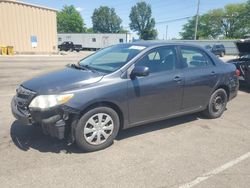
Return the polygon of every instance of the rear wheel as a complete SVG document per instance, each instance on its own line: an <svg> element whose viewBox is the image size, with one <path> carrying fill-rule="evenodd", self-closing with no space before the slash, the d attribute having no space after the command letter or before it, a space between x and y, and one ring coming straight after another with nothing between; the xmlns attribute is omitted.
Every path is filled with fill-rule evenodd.
<svg viewBox="0 0 250 188"><path fill-rule="evenodd" d="M226 108L228 98L227 95L226 91L223 89L217 89L211 96L207 108L204 112L204 113L207 117L212 119L220 117L222 115Z"/></svg>
<svg viewBox="0 0 250 188"><path fill-rule="evenodd" d="M90 151L95 151L103 149L111 145L117 134L119 129L120 124L119 121L119 117L116 112L112 109L108 107L99 107L92 109L83 115L79 121L75 131L75 136L77 145L82 149L82 150L92 152Z"/></svg>

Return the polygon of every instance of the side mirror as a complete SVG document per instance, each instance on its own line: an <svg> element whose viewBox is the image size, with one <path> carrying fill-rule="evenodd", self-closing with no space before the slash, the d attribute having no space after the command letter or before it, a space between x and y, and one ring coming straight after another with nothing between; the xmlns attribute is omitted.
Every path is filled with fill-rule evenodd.
<svg viewBox="0 0 250 188"><path fill-rule="evenodd" d="M138 66L134 67L134 68L131 74L131 78L138 77L144 77L149 75L150 71L148 67L144 66Z"/></svg>

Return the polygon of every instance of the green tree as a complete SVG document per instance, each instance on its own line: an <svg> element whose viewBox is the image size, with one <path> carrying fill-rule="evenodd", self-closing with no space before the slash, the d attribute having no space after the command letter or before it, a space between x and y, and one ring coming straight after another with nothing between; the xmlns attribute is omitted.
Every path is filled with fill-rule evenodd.
<svg viewBox="0 0 250 188"><path fill-rule="evenodd" d="M250 0L248 0L245 4L245 10L243 14L244 14L244 21L248 21L248 25L250 25L250 21L249 23L250 17Z"/></svg>
<svg viewBox="0 0 250 188"><path fill-rule="evenodd" d="M200 16L199 19L198 26L197 39L214 39L218 38L221 34L222 20L224 13L222 9L215 9L211 11L210 11L207 13ZM182 32L180 32L182 39L186 39L189 40L194 39L195 28L196 20L196 16L195 16L188 20L188 23L183 26Z"/></svg>
<svg viewBox="0 0 250 188"><path fill-rule="evenodd" d="M207 39L216 39L221 35L221 31L223 14L223 9L215 9L213 10L212 10L207 13L202 15L200 21L199 25L200 29L199 35L200 33L200 38Z"/></svg>
<svg viewBox="0 0 250 188"><path fill-rule="evenodd" d="M92 16L93 30L94 32L107 33L118 33L120 32L122 28L121 25L122 21L121 19L116 13L114 8L110 8L106 6L100 6L99 8L94 10L94 12Z"/></svg>
<svg viewBox="0 0 250 188"><path fill-rule="evenodd" d="M79 33L84 32L85 28L84 27L84 23L83 19L80 14L75 8L72 4L71 6L64 6L62 10L57 13L57 27L58 33Z"/></svg>
<svg viewBox="0 0 250 188"><path fill-rule="evenodd" d="M242 38L249 30L249 23L248 25L249 20L243 19L245 18L246 10L245 12L246 6L246 4L242 4L244 3L240 4L229 4L225 6L224 11L224 17L222 21L222 34L223 34L225 38Z"/></svg>
<svg viewBox="0 0 250 188"><path fill-rule="evenodd" d="M130 32L122 27L121 28L121 29L119 33L128 33Z"/></svg>
<svg viewBox="0 0 250 188"><path fill-rule="evenodd" d="M246 9L246 4L230 4L226 5L223 9L215 9L208 12L200 16L199 21L197 39L215 39L219 37L228 38L240 38L250 31L250 25L246 15L249 14L250 8L250 0L249 3L249 10ZM194 35L195 21L196 17L194 16L183 26L183 30L179 33L183 39L193 39ZM250 14L249 17L250 19Z"/></svg>
<svg viewBox="0 0 250 188"><path fill-rule="evenodd" d="M189 19L187 23L183 25L182 32L180 32L180 36L183 38L181 39L188 40L194 39L195 31L195 24L196 20L195 22L196 18L195 17L191 17L193 18ZM197 39L201 38L200 37L200 25L199 23L198 28Z"/></svg>
<svg viewBox="0 0 250 188"><path fill-rule="evenodd" d="M87 28L86 31L86 33L94 33L93 28Z"/></svg>
<svg viewBox="0 0 250 188"><path fill-rule="evenodd" d="M245 10L243 14L245 16L243 17L245 24L246 22L247 28L245 32L247 33L248 36L250 33L250 20L249 22L250 18L250 0L248 0L245 5Z"/></svg>
<svg viewBox="0 0 250 188"><path fill-rule="evenodd" d="M130 18L131 23L129 25L131 30L135 31L139 35L140 39L147 40L149 40L156 39L157 35L157 31L154 29L155 25L155 20L156 19L152 18L152 12L150 4L148 4L144 2L138 2L136 5L131 8L131 11L129 16Z"/></svg>

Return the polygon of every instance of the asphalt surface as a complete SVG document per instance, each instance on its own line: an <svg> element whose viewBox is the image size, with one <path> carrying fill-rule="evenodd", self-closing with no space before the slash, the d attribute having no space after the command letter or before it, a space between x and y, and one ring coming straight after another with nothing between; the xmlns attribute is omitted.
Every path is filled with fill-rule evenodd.
<svg viewBox="0 0 250 188"><path fill-rule="evenodd" d="M250 88L244 85L241 88L237 97L229 103L227 109L221 118L213 120L205 119L201 114L196 114L145 125L120 132L114 144L105 150L91 153L82 153L75 145L69 146L63 141L59 141L43 135L38 129L22 125L12 117L10 109L10 101L15 92L15 87L23 81L43 73L61 68L66 64L75 62L87 54L85 53L62 56L36 56L0 57L0 161L0 187L94 187L203 187L229 188L242 187L250 187L250 97Z"/></svg>

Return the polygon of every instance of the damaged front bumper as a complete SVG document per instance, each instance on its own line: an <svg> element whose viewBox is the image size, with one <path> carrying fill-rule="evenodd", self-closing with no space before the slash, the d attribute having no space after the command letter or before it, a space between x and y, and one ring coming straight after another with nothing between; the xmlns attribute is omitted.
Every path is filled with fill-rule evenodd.
<svg viewBox="0 0 250 188"><path fill-rule="evenodd" d="M78 117L78 116L80 112L77 110L70 107L64 105L60 105L55 107L44 110L38 109L29 109L27 106L20 108L18 104L17 97L15 96L12 100L11 105L12 113L16 119L22 122L22 124L29 125L37 124L41 125L44 134L49 135L51 136L59 139L70 138L70 140L74 140L73 137L72 130L73 125L72 125Z"/></svg>

